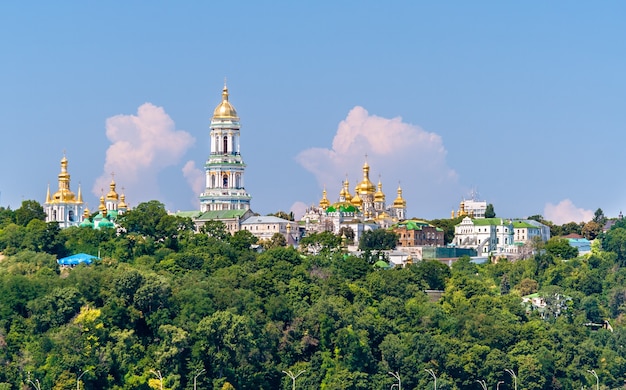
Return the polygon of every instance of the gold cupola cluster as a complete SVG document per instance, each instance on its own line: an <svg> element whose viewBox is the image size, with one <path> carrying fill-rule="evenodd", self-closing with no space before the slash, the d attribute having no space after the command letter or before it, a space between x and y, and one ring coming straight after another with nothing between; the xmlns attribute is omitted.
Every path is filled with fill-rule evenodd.
<svg viewBox="0 0 626 390"><path fill-rule="evenodd" d="M343 181L338 200L336 203L331 204L327 197L327 193L325 187L322 198L319 202L319 207L327 213L346 212L352 213L359 218L373 218L377 220L405 220L406 202L402 197L402 189L398 186L398 196L391 205L386 206L386 197L383 191L382 183L379 179L378 186L374 185L369 178L370 170L369 164L366 161L363 166L363 178L354 188L354 195L350 194L348 180Z"/></svg>
<svg viewBox="0 0 626 390"><path fill-rule="evenodd" d="M227 87L225 83L222 93L222 102L214 109L213 119L236 119L238 118L236 110L233 106L229 101L229 95Z"/></svg>

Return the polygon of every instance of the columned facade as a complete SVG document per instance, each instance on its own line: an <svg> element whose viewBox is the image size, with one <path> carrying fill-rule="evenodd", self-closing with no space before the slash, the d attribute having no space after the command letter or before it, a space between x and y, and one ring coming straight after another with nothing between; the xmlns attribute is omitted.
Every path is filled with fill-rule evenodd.
<svg viewBox="0 0 626 390"><path fill-rule="evenodd" d="M201 212L228 210L250 210L251 196L245 191L244 178L245 165L240 154L240 123L235 108L230 104L228 89L225 84L222 94L222 102L215 108L210 127L210 155L205 164L206 179L204 192L199 196Z"/></svg>

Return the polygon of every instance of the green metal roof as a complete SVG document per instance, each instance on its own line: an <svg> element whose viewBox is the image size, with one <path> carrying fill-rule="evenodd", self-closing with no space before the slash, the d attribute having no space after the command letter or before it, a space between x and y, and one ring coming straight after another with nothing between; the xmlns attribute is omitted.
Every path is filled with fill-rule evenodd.
<svg viewBox="0 0 626 390"><path fill-rule="evenodd" d="M491 226L500 225L503 221L506 225L507 224L506 220L502 218L499 218L495 218L471 219L475 226Z"/></svg>
<svg viewBox="0 0 626 390"><path fill-rule="evenodd" d="M208 211L199 216L198 219L202 220L221 219L230 219L239 217L240 218L249 210L214 210L212 211Z"/></svg>

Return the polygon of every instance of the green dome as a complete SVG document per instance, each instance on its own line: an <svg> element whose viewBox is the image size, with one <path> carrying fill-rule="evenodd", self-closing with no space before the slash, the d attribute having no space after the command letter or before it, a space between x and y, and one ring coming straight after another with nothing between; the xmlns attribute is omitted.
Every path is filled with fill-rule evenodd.
<svg viewBox="0 0 626 390"><path fill-rule="evenodd" d="M101 228L113 228L116 226L107 218L101 218L103 219L99 222L98 226L99 230Z"/></svg>
<svg viewBox="0 0 626 390"><path fill-rule="evenodd" d="M93 228L94 225L92 221L88 218L86 219L84 219L82 223L81 221L80 227L84 227Z"/></svg>

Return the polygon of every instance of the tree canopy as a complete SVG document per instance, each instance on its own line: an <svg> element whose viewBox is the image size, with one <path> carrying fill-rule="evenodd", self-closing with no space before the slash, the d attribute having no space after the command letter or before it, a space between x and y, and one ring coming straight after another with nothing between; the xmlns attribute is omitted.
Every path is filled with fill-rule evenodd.
<svg viewBox="0 0 626 390"><path fill-rule="evenodd" d="M626 369L624 342L626 335L626 228L618 224L599 237L590 254L579 256L566 247L563 239L553 239L525 260L478 263L466 256L453 262L415 259L408 267L384 269L369 263L367 257L344 252L341 236L326 232L303 237L298 249L274 241L262 254L251 249L255 241L249 232L226 233L215 223L210 231L195 232L189 221L168 215L158 201L143 203L124 219L124 229L103 231L81 228L62 229L34 217L24 226L9 217L0 227L0 389L21 389L36 383L44 389L68 389L79 384L82 388L107 389L192 389L195 381L201 389L292 389L292 381L284 372L298 373L297 389L385 389L398 383L392 372L401 377L403 389L430 388L434 382L427 369L436 375L438 389L479 389L479 380L492 387L499 383L501 390L514 390L515 384L507 370L514 372L519 389L566 390L595 387L595 379L586 370L595 370L602 388L623 387ZM56 261L60 254L80 251L102 254L92 265L61 270ZM376 251L395 246L396 235L384 229L362 233L364 249Z"/></svg>

